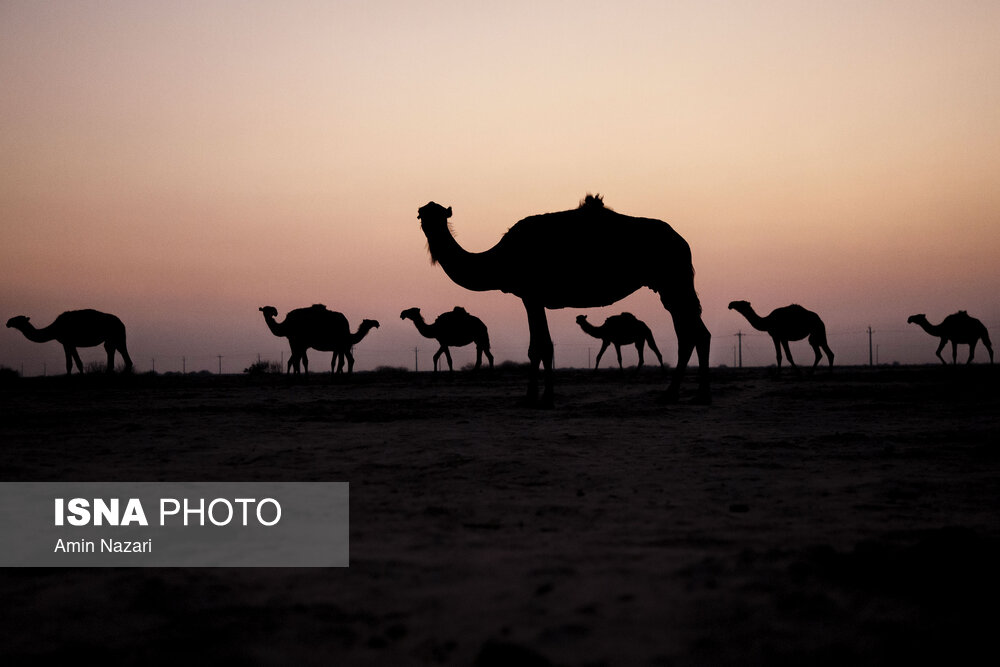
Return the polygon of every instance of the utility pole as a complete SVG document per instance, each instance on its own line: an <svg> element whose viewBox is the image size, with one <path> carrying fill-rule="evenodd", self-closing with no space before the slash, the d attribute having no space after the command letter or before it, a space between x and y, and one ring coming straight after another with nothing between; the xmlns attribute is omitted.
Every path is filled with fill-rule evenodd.
<svg viewBox="0 0 1000 667"><path fill-rule="evenodd" d="M742 339L743 335L741 330L739 330L736 335L738 339L738 368L742 368Z"/></svg>
<svg viewBox="0 0 1000 667"><path fill-rule="evenodd" d="M419 372L418 359L418 348L416 347L415 346L414 351L415 372Z"/></svg>
<svg viewBox="0 0 1000 667"><path fill-rule="evenodd" d="M868 334L869 344L869 365L874 367L873 356L872 335L873 331L870 325L867 330Z"/></svg>
<svg viewBox="0 0 1000 667"><path fill-rule="evenodd" d="M155 375L155 358L152 358L151 361L152 371Z"/></svg>
<svg viewBox="0 0 1000 667"><path fill-rule="evenodd" d="M218 359L218 365L219 373L221 376L222 372L221 363L222 355L217 355Z"/></svg>

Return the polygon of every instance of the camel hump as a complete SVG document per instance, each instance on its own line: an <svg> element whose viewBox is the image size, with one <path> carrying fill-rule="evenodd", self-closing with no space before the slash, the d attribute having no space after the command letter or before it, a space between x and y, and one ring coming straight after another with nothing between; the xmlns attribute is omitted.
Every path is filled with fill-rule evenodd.
<svg viewBox="0 0 1000 667"><path fill-rule="evenodd" d="M579 208L584 208L601 209L605 208L603 197L601 194L592 195L588 193L579 203Z"/></svg>
<svg viewBox="0 0 1000 667"><path fill-rule="evenodd" d="M456 314L463 315L469 315L469 314L463 307L459 306L455 306L452 312Z"/></svg>
<svg viewBox="0 0 1000 667"><path fill-rule="evenodd" d="M310 307L313 309L326 311L327 307L323 304L314 304Z"/></svg>

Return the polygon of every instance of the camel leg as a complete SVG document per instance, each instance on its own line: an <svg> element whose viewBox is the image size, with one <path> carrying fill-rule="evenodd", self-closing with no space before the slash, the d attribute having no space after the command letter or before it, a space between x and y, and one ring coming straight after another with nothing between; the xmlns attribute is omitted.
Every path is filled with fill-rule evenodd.
<svg viewBox="0 0 1000 667"><path fill-rule="evenodd" d="M978 340L973 340L969 346L970 350L969 351L969 355L968 359L966 363L969 364L973 361L974 355Z"/></svg>
<svg viewBox="0 0 1000 667"><path fill-rule="evenodd" d="M442 346L435 354L433 357L433 369L436 373L438 369L438 361L440 357L444 352L445 348Z"/></svg>
<svg viewBox="0 0 1000 667"><path fill-rule="evenodd" d="M115 349L112 343L108 342L104 345L107 356L107 373L112 373L114 370L114 363Z"/></svg>
<svg viewBox="0 0 1000 667"><path fill-rule="evenodd" d="M777 365L777 369L780 374L782 360L781 345L780 341L776 338L772 336L772 339L775 349Z"/></svg>
<svg viewBox="0 0 1000 667"><path fill-rule="evenodd" d="M494 358L491 353L489 348L484 348L484 353L488 360L491 371L494 367Z"/></svg>
<svg viewBox="0 0 1000 667"><path fill-rule="evenodd" d="M599 351L596 357L596 361L594 369L595 371L598 369L601 358L609 346L611 341L603 341L602 346Z"/></svg>
<svg viewBox="0 0 1000 667"><path fill-rule="evenodd" d="M133 363L127 350L124 340L118 348L118 350L122 357L124 362L124 369L126 372L130 371L133 367Z"/></svg>
<svg viewBox="0 0 1000 667"><path fill-rule="evenodd" d="M663 362L662 356L655 343L651 335L650 335L646 342L649 346L649 348L653 351L658 361L659 364L662 368Z"/></svg>
<svg viewBox="0 0 1000 667"><path fill-rule="evenodd" d="M635 343L638 357L637 371L643 367L644 363L644 351L645 343L641 339Z"/></svg>
<svg viewBox="0 0 1000 667"><path fill-rule="evenodd" d="M699 387L695 402L705 404L711 403L709 379L709 358L711 335L698 314L678 317L671 312L678 341L678 361L665 397L668 402L676 402L679 398L679 387L692 353L697 348L699 363Z"/></svg>
<svg viewBox="0 0 1000 667"><path fill-rule="evenodd" d="M77 349L75 348L71 348L72 352L72 357L78 370L81 374L84 372L82 362L78 353Z"/></svg>
<svg viewBox="0 0 1000 667"><path fill-rule="evenodd" d="M951 345L952 345L952 350L953 364L957 364L957 342L953 341Z"/></svg>
<svg viewBox="0 0 1000 667"><path fill-rule="evenodd" d="M789 341L782 340L781 343L785 353L785 356L790 366L796 373L796 374L800 374L800 370L794 362L791 352L790 353Z"/></svg>
<svg viewBox="0 0 1000 667"><path fill-rule="evenodd" d="M936 351L936 356L941 360L943 364L946 364L946 360L944 358L941 354L942 351L948 342L947 339L941 339L941 342Z"/></svg>
<svg viewBox="0 0 1000 667"><path fill-rule="evenodd" d="M990 341L988 338L984 338L983 343L988 352L991 365L994 361L994 358L992 346Z"/></svg>
<svg viewBox="0 0 1000 667"><path fill-rule="evenodd" d="M348 368L347 373L349 375L353 374L354 359L352 351L348 350L345 354L347 361ZM343 362L343 356L341 359L341 366Z"/></svg>
<svg viewBox="0 0 1000 667"><path fill-rule="evenodd" d="M447 347L442 347L443 351L448 364L449 372L453 371L453 363L449 348Z"/></svg>
<svg viewBox="0 0 1000 667"><path fill-rule="evenodd" d="M538 393L538 373L539 365L543 365L544 379L544 387L540 407L552 407L554 401L552 382L552 374L553 346L548 326L544 306L524 302L528 317L529 331L529 359L531 366L528 390L526 399L529 404L533 404L537 401Z"/></svg>
<svg viewBox="0 0 1000 667"><path fill-rule="evenodd" d="M473 370L479 370L481 366L482 358L483 353L482 348L477 345L476 348L476 362Z"/></svg>
<svg viewBox="0 0 1000 667"><path fill-rule="evenodd" d="M813 345L814 355L815 353L815 358L814 363L812 369L814 371L822 359L822 353L818 345Z"/></svg>
<svg viewBox="0 0 1000 667"><path fill-rule="evenodd" d="M623 370L622 358L621 353L621 348L618 343L614 343L615 348L620 370Z"/></svg>

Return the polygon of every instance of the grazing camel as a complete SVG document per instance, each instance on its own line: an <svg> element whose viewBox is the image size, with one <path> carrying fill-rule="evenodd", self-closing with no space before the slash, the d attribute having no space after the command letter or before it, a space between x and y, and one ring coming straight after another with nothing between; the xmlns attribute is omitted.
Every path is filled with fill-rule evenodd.
<svg viewBox="0 0 1000 667"><path fill-rule="evenodd" d="M90 347L103 344L107 354L107 372L114 372L114 357L116 350L120 353L125 365L125 371L129 371L133 365L126 347L126 330L121 320L114 315L90 309L63 312L47 327L38 330L31 324L28 316L16 316L7 320L6 327L20 330L29 341L37 342L58 341L64 348L67 374L71 374L74 361L79 372L83 373L83 366L77 351L77 347Z"/></svg>
<svg viewBox="0 0 1000 667"><path fill-rule="evenodd" d="M487 327L480 319L468 313L464 308L456 307L451 311L443 313L431 324L426 323L418 308L413 307L401 312L400 318L412 320L420 334L424 337L434 339L439 343L440 347L433 357L434 371L437 371L438 361L443 353L448 363L449 371L453 370L452 358L449 350L450 346L460 347L472 343L476 344L476 371L481 367L482 357L485 353L492 370L494 363L494 358L490 351L490 343Z"/></svg>
<svg viewBox="0 0 1000 667"><path fill-rule="evenodd" d="M277 310L272 305L259 308L270 331L276 336L288 338L291 352L286 371L300 373L300 362L308 375L307 349L311 348L321 351L332 351L331 373L342 373L345 357L348 363L348 374L353 372L354 358L352 352L353 345L361 341L372 328L378 328L379 324L376 320L363 320L357 332L351 334L347 319L342 313L331 311L320 303L307 308L301 308L290 311L282 322L276 322Z"/></svg>
<svg viewBox="0 0 1000 667"><path fill-rule="evenodd" d="M701 318L701 305L695 290L690 248L685 240L663 221L622 215L606 207L601 198L588 195L577 209L528 217L514 224L492 249L473 254L458 245L448 225L453 211L432 201L417 211L433 263L439 263L450 278L459 285L473 291L499 290L521 298L527 314L530 340L528 354L531 366L526 402L550 408L553 403L552 371L553 349L545 309L599 307L615 303L644 286L658 292L663 306L671 313L678 338L679 360L667 393L667 400L677 400L680 382L692 352L697 348L700 367L698 401L710 402L708 375L710 335ZM544 367L544 391L538 403L538 366Z"/></svg>
<svg viewBox="0 0 1000 667"><path fill-rule="evenodd" d="M825 325L817 314L796 304L778 308L765 317L757 315L748 301L732 301L727 308L740 312L755 329L768 333L774 342L778 370L780 371L782 359L782 347L791 367L798 372L789 348L789 342L808 338L808 342L815 352L815 359L812 369L814 370L822 358L821 348L826 353L832 370L834 354L827 344Z"/></svg>
<svg viewBox="0 0 1000 667"><path fill-rule="evenodd" d="M937 357L946 364L941 352L947 343L951 341L953 362L957 364L957 344L968 344L970 349L967 364L972 362L977 344L981 338L989 354L991 365L993 361L993 352L991 342L986 328L981 321L968 315L966 311L959 311L948 316L938 325L931 325L924 314L913 315L908 318L907 323L915 323L932 336L938 337L942 340L936 351Z"/></svg>
<svg viewBox="0 0 1000 667"><path fill-rule="evenodd" d="M630 313L624 312L620 314L608 317L601 326L596 327L588 322L586 315L579 315L576 319L577 323L585 333L602 340L602 345L597 355L594 370L597 370L602 356L609 346L613 344L615 348L620 369L622 368L621 346L634 344L637 350L638 358L637 370L642 368L644 361L644 348L647 343L656 356L661 366L663 362L662 357L655 343L651 331L647 325Z"/></svg>

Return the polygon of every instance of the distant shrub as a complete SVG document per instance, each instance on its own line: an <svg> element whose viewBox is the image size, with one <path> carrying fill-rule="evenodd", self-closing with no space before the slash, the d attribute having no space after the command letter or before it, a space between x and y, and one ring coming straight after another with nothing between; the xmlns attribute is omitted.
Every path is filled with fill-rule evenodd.
<svg viewBox="0 0 1000 667"><path fill-rule="evenodd" d="M10 382L20 378L20 374L17 370L4 366L0 366L0 382Z"/></svg>
<svg viewBox="0 0 1000 667"><path fill-rule="evenodd" d="M282 374L283 370L282 366L279 362L269 361L259 361L254 363L242 372L252 375L275 374Z"/></svg>

